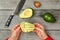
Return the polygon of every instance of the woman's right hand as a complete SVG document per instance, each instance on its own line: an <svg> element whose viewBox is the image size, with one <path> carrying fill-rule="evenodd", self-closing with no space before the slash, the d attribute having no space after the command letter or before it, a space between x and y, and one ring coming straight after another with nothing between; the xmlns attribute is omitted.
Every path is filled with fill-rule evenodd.
<svg viewBox="0 0 60 40"><path fill-rule="evenodd" d="M12 27L11 32L11 34L8 40L18 40L19 38L20 33L21 35L21 31L20 24L16 24L16 25Z"/></svg>
<svg viewBox="0 0 60 40"><path fill-rule="evenodd" d="M35 25L35 30L32 32L35 32L41 40L43 40L47 38L48 36L45 31L44 26L38 23L33 24Z"/></svg>

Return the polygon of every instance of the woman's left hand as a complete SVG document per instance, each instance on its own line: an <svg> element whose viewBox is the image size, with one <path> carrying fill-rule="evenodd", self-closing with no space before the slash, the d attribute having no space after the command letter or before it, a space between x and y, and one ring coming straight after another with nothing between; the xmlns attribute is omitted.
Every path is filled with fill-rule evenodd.
<svg viewBox="0 0 60 40"><path fill-rule="evenodd" d="M14 26L13 27L11 30L11 35L9 39L7 40L18 40L19 36L21 33L21 31L20 24L18 24Z"/></svg>
<svg viewBox="0 0 60 40"><path fill-rule="evenodd" d="M35 25L35 30L32 32L35 32L41 40L43 40L47 38L48 36L46 33L46 32L43 25L42 25L38 23L33 24Z"/></svg>

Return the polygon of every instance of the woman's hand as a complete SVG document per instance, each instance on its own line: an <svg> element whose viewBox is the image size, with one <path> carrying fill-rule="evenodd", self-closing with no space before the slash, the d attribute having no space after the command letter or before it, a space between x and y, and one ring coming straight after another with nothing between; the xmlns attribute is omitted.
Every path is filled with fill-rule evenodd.
<svg viewBox="0 0 60 40"><path fill-rule="evenodd" d="M11 30L11 35L9 39L7 40L18 40L19 36L21 33L21 31L20 24L18 24L14 26L13 27Z"/></svg>
<svg viewBox="0 0 60 40"><path fill-rule="evenodd" d="M43 40L47 38L48 37L45 31L44 26L40 25L42 24L37 23L33 24L35 25L35 30L34 31L38 36L41 40Z"/></svg>

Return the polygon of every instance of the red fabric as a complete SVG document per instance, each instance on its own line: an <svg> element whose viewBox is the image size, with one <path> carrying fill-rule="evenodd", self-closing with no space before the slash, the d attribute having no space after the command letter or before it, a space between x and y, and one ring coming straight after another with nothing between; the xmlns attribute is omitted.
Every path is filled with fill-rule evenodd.
<svg viewBox="0 0 60 40"><path fill-rule="evenodd" d="M8 36L7 38L4 40L8 40Z"/></svg>
<svg viewBox="0 0 60 40"><path fill-rule="evenodd" d="M45 40L53 40L49 35L48 36Z"/></svg>

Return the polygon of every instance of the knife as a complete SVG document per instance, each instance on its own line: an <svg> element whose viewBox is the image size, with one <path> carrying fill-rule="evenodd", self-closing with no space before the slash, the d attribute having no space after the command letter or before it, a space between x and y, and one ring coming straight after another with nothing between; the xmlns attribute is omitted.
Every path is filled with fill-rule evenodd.
<svg viewBox="0 0 60 40"><path fill-rule="evenodd" d="M20 0L20 1L17 6L14 12L14 13L11 14L5 24L5 26L8 26L8 28L14 16L19 13L23 6L26 0Z"/></svg>

